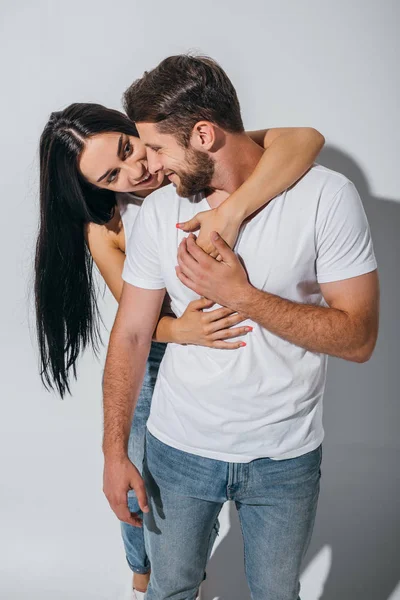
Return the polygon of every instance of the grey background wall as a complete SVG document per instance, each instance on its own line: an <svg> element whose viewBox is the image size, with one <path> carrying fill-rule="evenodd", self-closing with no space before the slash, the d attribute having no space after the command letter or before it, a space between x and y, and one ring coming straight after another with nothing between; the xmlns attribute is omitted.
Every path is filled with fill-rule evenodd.
<svg viewBox="0 0 400 600"><path fill-rule="evenodd" d="M126 598L130 575L125 563L118 525L102 495L101 416L101 374L105 351L97 362L89 352L81 362L73 396L62 402L42 389L37 372L31 289L33 252L38 214L37 148L39 135L50 112L75 101L95 101L118 108L122 91L147 68L152 67L166 55L195 49L219 59L237 87L247 129L285 125L311 125L323 131L328 143L319 162L345 173L356 183L368 212L381 273L382 301L381 333L374 359L362 366L331 359L325 403L325 440L322 494L315 533L304 567L302 600L400 600L399 530L400 444L398 433L400 423L398 341L400 195L398 185L400 116L399 63L399 3L394 0L279 1L261 0L140 2L124 0L71 0L67 3L16 0L1 5L1 190L2 212L1 243L0 454L0 597L10 600L84 599L109 600ZM225 508L219 544L211 560L203 600L249 600L243 573L241 541L234 510ZM101 304L106 326L111 327L116 304L106 291Z"/></svg>

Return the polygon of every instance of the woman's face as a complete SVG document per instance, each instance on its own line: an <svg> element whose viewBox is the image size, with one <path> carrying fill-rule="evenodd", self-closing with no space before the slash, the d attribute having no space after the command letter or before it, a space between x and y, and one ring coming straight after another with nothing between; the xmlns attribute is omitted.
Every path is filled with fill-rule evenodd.
<svg viewBox="0 0 400 600"><path fill-rule="evenodd" d="M159 187L165 178L162 171L152 175L148 171L146 152L145 146L139 138L122 133L109 132L95 135L85 140L84 148L80 155L79 168L86 180L97 187L118 192L149 192Z"/></svg>

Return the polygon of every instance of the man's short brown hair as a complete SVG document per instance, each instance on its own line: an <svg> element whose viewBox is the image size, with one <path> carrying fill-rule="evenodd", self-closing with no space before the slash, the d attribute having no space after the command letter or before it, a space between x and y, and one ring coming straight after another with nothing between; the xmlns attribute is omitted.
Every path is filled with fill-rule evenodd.
<svg viewBox="0 0 400 600"><path fill-rule="evenodd" d="M240 111L240 107L236 92L230 80L222 68L211 58L199 56L178 55L166 58L153 70L144 74L142 78L134 82L126 91L123 97L124 108L129 118L135 122L144 122L157 123L160 132L174 134L183 146L188 147L194 125L201 120L209 121L232 133L242 133L244 129Z"/></svg>

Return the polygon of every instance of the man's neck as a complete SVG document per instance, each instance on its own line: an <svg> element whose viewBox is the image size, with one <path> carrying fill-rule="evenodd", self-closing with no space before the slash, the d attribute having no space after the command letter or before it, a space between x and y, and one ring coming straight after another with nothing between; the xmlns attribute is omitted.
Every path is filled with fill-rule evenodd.
<svg viewBox="0 0 400 600"><path fill-rule="evenodd" d="M216 190L206 198L212 209L218 207L224 200L241 186L251 174L258 163L263 153L263 149L254 142L245 134L233 134L227 133L223 146L215 153L214 157L216 165L214 176L210 185Z"/></svg>

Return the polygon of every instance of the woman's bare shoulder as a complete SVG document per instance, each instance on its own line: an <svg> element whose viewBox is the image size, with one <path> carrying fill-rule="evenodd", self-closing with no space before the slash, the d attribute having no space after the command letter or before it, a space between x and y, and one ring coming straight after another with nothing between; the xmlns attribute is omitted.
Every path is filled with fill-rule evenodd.
<svg viewBox="0 0 400 600"><path fill-rule="evenodd" d="M100 244L103 248L104 245L111 246L125 252L125 241L124 230L120 213L116 206L113 218L107 223L100 225L92 222L85 224L85 237L92 254L94 248L97 248Z"/></svg>

